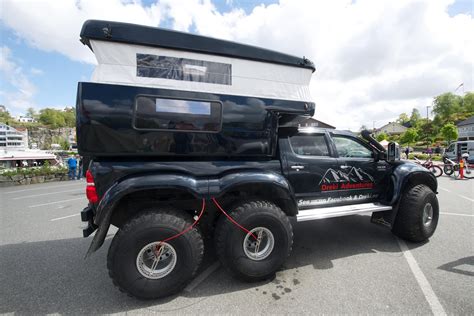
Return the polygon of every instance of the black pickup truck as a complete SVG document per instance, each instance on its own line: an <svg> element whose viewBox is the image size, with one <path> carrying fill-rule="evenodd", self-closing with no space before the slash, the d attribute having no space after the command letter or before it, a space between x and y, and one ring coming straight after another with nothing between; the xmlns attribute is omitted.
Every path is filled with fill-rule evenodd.
<svg viewBox="0 0 474 316"><path fill-rule="evenodd" d="M245 45L164 30L106 21L87 21L81 33L81 40L98 55L99 65L93 82L79 82L77 101L77 136L79 153L89 160L86 178L89 204L80 214L85 223L84 238L96 232L87 255L100 248L111 224L119 228L110 246L107 264L111 278L120 289L137 298L158 298L178 292L195 276L204 255L204 237L213 240L219 260L235 276L248 282L270 278L281 266L290 253L293 241L292 219L303 221L358 214L372 214L371 221L387 226L399 237L415 242L426 241L434 232L438 223L437 180L427 169L412 163L400 161L398 147L392 143L387 151L365 131L360 138L349 132L311 128L298 128L294 118L314 115L315 104L305 99L303 82L295 95L295 81L304 79L308 85L314 66L309 60ZM259 82L263 88L274 76L275 82L259 92L245 81ZM103 61L109 48L113 64ZM286 99L278 96L282 88L291 96ZM239 88L247 89L249 95L237 94ZM186 58L170 51L190 54ZM126 46L119 51L114 45ZM270 66L260 75L256 72ZM120 67L109 69L122 62Z"/></svg>

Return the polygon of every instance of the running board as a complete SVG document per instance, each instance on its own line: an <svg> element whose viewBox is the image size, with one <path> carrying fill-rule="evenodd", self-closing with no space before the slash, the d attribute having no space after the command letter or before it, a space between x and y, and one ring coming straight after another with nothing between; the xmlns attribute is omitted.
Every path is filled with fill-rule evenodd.
<svg viewBox="0 0 474 316"><path fill-rule="evenodd" d="M337 217L360 214L376 212L392 210L392 206L383 205L379 203L363 203L365 204L360 204L339 206L319 208L300 210L297 216L297 222L328 218Z"/></svg>

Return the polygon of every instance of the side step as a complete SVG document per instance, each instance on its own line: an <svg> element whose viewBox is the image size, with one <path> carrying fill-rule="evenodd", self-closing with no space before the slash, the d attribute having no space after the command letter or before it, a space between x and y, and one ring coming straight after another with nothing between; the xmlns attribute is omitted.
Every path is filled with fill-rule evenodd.
<svg viewBox="0 0 474 316"><path fill-rule="evenodd" d="M376 212L392 210L392 206L383 205L379 203L363 203L365 204L360 204L339 206L319 208L300 210L297 216L297 222L328 218L337 217L360 214Z"/></svg>

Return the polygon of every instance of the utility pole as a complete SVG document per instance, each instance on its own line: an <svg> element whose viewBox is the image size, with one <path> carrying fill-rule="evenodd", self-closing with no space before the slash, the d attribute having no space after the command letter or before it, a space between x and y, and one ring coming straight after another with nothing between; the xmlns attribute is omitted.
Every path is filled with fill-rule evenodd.
<svg viewBox="0 0 474 316"><path fill-rule="evenodd" d="M433 107L431 106L426 106L426 116L427 122L429 119L429 108Z"/></svg>

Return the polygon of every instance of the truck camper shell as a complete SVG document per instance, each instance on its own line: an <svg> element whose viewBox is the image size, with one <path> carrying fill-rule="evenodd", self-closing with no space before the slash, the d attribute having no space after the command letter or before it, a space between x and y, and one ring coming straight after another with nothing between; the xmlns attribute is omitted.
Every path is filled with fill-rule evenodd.
<svg viewBox="0 0 474 316"><path fill-rule="evenodd" d="M77 101L78 149L82 155L95 157L131 155L150 156L247 156L274 156L277 142L277 131L280 121L287 121L296 115L313 116L315 108L308 91L311 76L315 69L313 63L309 60L257 47L201 36L157 28L114 22L90 20L84 23L81 33L81 41L93 51L98 62L90 82L79 82Z"/></svg>

